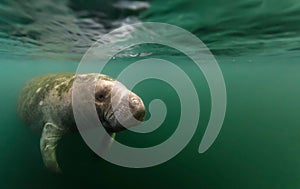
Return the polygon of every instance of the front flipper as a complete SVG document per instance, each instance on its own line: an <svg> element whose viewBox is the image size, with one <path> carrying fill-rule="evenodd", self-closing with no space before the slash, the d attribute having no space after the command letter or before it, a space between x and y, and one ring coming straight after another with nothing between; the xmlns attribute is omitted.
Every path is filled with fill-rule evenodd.
<svg viewBox="0 0 300 189"><path fill-rule="evenodd" d="M52 171L59 173L61 173L61 170L57 162L56 157L56 147L58 142L61 138L64 133L64 130L58 126L52 123L49 123L49 122L45 124L43 129L40 141L40 148L43 160L44 163L46 167Z"/></svg>

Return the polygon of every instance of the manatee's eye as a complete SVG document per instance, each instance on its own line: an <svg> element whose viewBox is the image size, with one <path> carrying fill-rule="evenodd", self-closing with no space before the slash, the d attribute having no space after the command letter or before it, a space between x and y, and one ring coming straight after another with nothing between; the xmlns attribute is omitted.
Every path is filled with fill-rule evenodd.
<svg viewBox="0 0 300 189"><path fill-rule="evenodd" d="M98 94L97 92L95 96L98 101L104 101L105 99L105 93L103 92L98 92Z"/></svg>

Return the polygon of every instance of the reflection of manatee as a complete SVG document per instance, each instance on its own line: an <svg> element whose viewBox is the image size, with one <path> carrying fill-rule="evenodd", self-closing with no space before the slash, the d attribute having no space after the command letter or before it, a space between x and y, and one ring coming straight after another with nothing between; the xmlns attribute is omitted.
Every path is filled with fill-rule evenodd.
<svg viewBox="0 0 300 189"><path fill-rule="evenodd" d="M50 74L35 78L26 84L19 97L18 112L23 121L33 129L41 132L40 147L45 166L53 171L57 172L61 171L56 159L55 149L60 138L67 132L77 130L73 114L72 105L72 88L74 80L79 81L83 84L86 83L86 85L95 86L95 104L98 116L107 132L111 134L125 129L119 121L120 119L129 124L125 127L135 125L139 122L134 119L142 121L145 115L145 110L143 102L138 96L127 89L117 81L105 75L99 74L80 74L75 76L75 74L68 73L60 74ZM119 112L118 119L115 117L116 112ZM112 102L115 105L112 107ZM122 95L126 93L127 95ZM112 100L117 100L113 102Z"/></svg>

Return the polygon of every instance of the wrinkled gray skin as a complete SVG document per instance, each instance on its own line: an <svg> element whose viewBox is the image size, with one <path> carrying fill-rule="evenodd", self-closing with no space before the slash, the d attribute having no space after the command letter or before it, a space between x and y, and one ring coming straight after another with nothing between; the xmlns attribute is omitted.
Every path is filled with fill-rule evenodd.
<svg viewBox="0 0 300 189"><path fill-rule="evenodd" d="M95 86L95 104L98 116L107 132L114 136L114 133L125 129L119 121L120 118L127 123L126 127L138 124L138 121L143 121L145 114L145 109L142 100L135 94L129 91L124 87L116 87L112 90L114 86L118 86L119 82L105 75L99 74L83 74L77 75L70 73L61 73L57 74L50 74L38 77L33 79L26 84L19 97L18 112L22 120L34 130L41 132L40 147L41 152L44 163L47 168L55 172L62 172L57 162L55 150L59 140L60 140L63 135L71 131L77 131L72 108L72 88L74 80L79 81L84 84ZM116 107L112 108L111 97L113 97L118 102ZM125 97L119 94L122 94L127 91L129 95ZM133 115L132 120L128 120L129 115ZM126 104L129 109L123 108ZM118 120L115 115L118 113Z"/></svg>

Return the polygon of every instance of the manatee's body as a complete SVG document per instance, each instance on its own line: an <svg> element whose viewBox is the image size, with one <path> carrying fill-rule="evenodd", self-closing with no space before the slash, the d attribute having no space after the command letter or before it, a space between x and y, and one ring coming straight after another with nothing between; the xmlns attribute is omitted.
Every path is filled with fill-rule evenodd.
<svg viewBox="0 0 300 189"><path fill-rule="evenodd" d="M72 85L75 77L74 74L50 74L35 78L26 84L19 97L19 103L18 110L19 114L24 122L29 125L32 129L38 131L42 131L44 124L49 121L54 122L58 125L60 125L65 129L75 129L74 119L72 109Z"/></svg>
<svg viewBox="0 0 300 189"><path fill-rule="evenodd" d="M62 73L58 74L50 74L38 77L33 79L26 84L20 95L19 99L18 112L22 120L30 127L34 130L41 132L40 146L43 159L46 167L57 172L61 172L56 159L55 149L60 138L67 132L77 130L72 108L72 91L73 83L75 79L92 86L96 86L95 91L95 104L99 118L105 124L106 128L105 129L111 133L113 133L124 129L121 124L117 121L113 115L110 96L118 96L115 91L113 95L111 88L118 82L107 76L100 74L87 74L77 75L70 73ZM130 98L125 98L120 96L120 101L126 101L135 106L130 111L137 120L143 120L145 113L144 105L139 97L133 93L130 92ZM101 98L97 98L96 94L102 94ZM120 103L119 108L122 109L122 103ZM133 104L130 99L135 99ZM123 88L119 90L128 90Z"/></svg>

